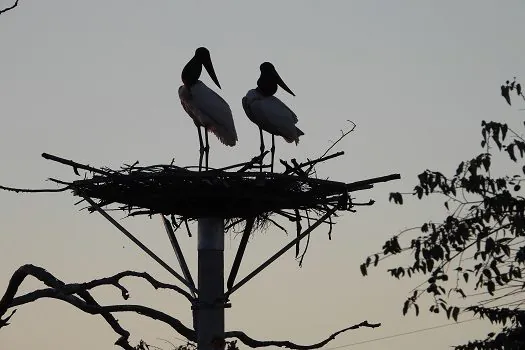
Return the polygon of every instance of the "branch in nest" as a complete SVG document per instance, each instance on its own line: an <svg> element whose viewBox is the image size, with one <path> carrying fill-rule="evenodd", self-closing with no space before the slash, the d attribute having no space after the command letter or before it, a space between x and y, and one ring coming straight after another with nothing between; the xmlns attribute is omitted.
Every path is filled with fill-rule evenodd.
<svg viewBox="0 0 525 350"><path fill-rule="evenodd" d="M42 157L45 159L54 161L63 164L68 165L72 167L76 175L81 175L78 173L78 169L82 169L88 171L102 175L108 176L112 174L111 173L107 171L102 170L92 167L91 166L82 164L69 160L46 153L42 153Z"/></svg>
<svg viewBox="0 0 525 350"><path fill-rule="evenodd" d="M318 158L321 159L327 155L329 151L335 147L342 139L355 130L356 126L357 125L353 122L349 120L346 120L352 124L352 125L351 129L345 132L341 130L341 135L334 143L333 141L332 145ZM306 171L307 174L310 174L313 169L315 165L315 163L309 167Z"/></svg>
<svg viewBox="0 0 525 350"><path fill-rule="evenodd" d="M1 14L8 11L13 9L18 6L18 4L19 0L16 0L14 4L12 6L5 8L1 10L0 9L0 14Z"/></svg>
<svg viewBox="0 0 525 350"><path fill-rule="evenodd" d="M303 262L304 258L309 246L310 240L311 235L309 234L307 237L307 239L305 247L303 252L299 258L299 267L302 267ZM308 227L311 227L310 218L308 212L308 210L305 210L307 219ZM330 227L331 225L331 215L329 218L330 222Z"/></svg>
<svg viewBox="0 0 525 350"><path fill-rule="evenodd" d="M27 189L15 188L3 186L0 185L0 190L2 190L19 193L43 193L58 192L62 192L67 190L70 189L69 186L63 187L64 188L52 189Z"/></svg>
<svg viewBox="0 0 525 350"><path fill-rule="evenodd" d="M66 284L55 277L43 268L28 264L21 267L13 274L6 291L0 302L0 317L6 313L9 308L35 301L41 298L52 298L62 300L90 314L100 314L120 336L115 344L126 350L133 350L128 341L130 333L122 328L111 313L118 312L135 312L150 318L162 321L190 340L196 341L195 332L185 326L178 320L157 310L139 305L118 305L102 306L97 303L87 290L102 285L116 285L123 293L123 297L127 299L128 293L119 283L120 279L126 276L133 276L145 278L156 288L164 288L173 289L172 286L159 282L147 274L130 271L125 271L114 276L80 284ZM15 294L23 281L28 275L32 275L46 284L49 288L38 290L15 298ZM0 328L6 325L13 313L5 319L0 319Z"/></svg>
<svg viewBox="0 0 525 350"><path fill-rule="evenodd" d="M334 333L324 340L318 343L310 345L301 345L288 341L277 341L273 340L263 341L256 340L250 337L241 331L230 331L225 333L225 338L236 338L246 345L252 348L265 347L271 346L284 347L289 349L298 350L303 350L318 349L322 347L334 339L336 336L349 330L357 329L362 327L375 328L379 327L381 325L380 323L372 324L367 321L364 321L359 324L351 326Z"/></svg>
<svg viewBox="0 0 525 350"><path fill-rule="evenodd" d="M270 218L267 218L267 220L283 231L287 236L288 234L288 233L286 229L281 225L277 223L277 222Z"/></svg>

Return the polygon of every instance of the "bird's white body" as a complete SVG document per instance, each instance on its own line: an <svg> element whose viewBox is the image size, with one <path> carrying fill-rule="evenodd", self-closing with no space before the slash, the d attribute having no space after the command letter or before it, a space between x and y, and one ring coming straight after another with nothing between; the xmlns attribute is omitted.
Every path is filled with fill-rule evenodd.
<svg viewBox="0 0 525 350"><path fill-rule="evenodd" d="M202 81L198 80L195 84L191 86L190 91L183 85L179 87L178 92L183 108L194 121L196 125L204 127L215 134L222 143L228 146L233 146L237 143L238 139L231 110L227 102L219 95L214 91L205 85Z"/></svg>
<svg viewBox="0 0 525 350"><path fill-rule="evenodd" d="M242 100L242 104L248 118L262 129L271 134L281 136L289 143L294 142L298 144L300 136L305 134L295 126L298 121L298 119L294 112L275 96L265 96L261 94L255 89L250 89Z"/></svg>

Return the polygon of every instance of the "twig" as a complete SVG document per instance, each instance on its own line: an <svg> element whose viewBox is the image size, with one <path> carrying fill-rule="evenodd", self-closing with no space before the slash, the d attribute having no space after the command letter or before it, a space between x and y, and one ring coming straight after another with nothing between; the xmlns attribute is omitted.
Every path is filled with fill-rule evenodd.
<svg viewBox="0 0 525 350"><path fill-rule="evenodd" d="M250 161L232 165L218 169L218 170L223 171L239 167L243 167L237 171L242 172L248 169L249 169L255 164L261 163L265 155L269 153L269 151L265 151L262 155L260 155L253 157Z"/></svg>
<svg viewBox="0 0 525 350"><path fill-rule="evenodd" d="M346 184L346 187L349 189L359 188L363 186L366 186L371 185L376 183L392 181L393 180L399 179L401 178L400 174L390 174L392 175L388 175L369 179L365 180L358 181L351 183Z"/></svg>
<svg viewBox="0 0 525 350"><path fill-rule="evenodd" d="M271 218L267 218L267 220L283 231L287 236L288 234L288 233L286 229L281 225L276 222L272 219Z"/></svg>
<svg viewBox="0 0 525 350"><path fill-rule="evenodd" d="M334 333L324 340L315 344L309 345L301 345L288 341L278 341L274 340L262 341L256 340L250 337L245 333L241 331L230 331L225 333L225 338L235 338L239 339L242 343L252 348L265 347L271 346L284 347L289 349L298 350L305 350L318 349L329 343L331 341L338 335L347 331L357 329L363 327L376 328L382 325L380 323L372 324L367 321L364 321L359 324L351 326Z"/></svg>
<svg viewBox="0 0 525 350"><path fill-rule="evenodd" d="M229 224L225 226L224 230L225 232L229 229L242 222L246 219L242 218L237 220L236 220Z"/></svg>
<svg viewBox="0 0 525 350"><path fill-rule="evenodd" d="M349 130L345 132L341 131L342 133L342 135L334 142L332 144L319 158L322 158L328 154L328 152L338 144L342 139L355 130L356 126L357 125L353 122L349 120L346 120L352 124L352 128ZM312 171L315 164L312 164L306 171L307 174L311 174L309 173Z"/></svg>
<svg viewBox="0 0 525 350"><path fill-rule="evenodd" d="M88 165L85 165L69 160L56 156L45 153L42 153L42 157L45 159L51 160L59 163L71 166L74 170L77 175L79 175L77 169L81 169L107 176L112 175L112 173L108 172L92 167Z"/></svg>
<svg viewBox="0 0 525 350"><path fill-rule="evenodd" d="M24 193L43 193L58 192L62 192L70 189L70 187L66 187L55 189L28 189L14 188L3 186L0 185L0 190L2 190L14 192L19 193L19 192Z"/></svg>
<svg viewBox="0 0 525 350"><path fill-rule="evenodd" d="M344 151L340 151L335 153L328 156L319 157L319 158L313 160L309 160L306 162L302 163L298 165L298 168L303 168L303 167L316 165L318 163L334 158L344 155ZM286 171L283 173L288 173L293 171L295 169L288 165ZM308 169L306 172L309 173ZM283 161L280 162L283 163Z"/></svg>
<svg viewBox="0 0 525 350"><path fill-rule="evenodd" d="M19 0L16 0L14 4L12 6L5 8L1 10L0 9L0 14L1 14L8 11L13 9L18 6L18 4Z"/></svg>
<svg viewBox="0 0 525 350"><path fill-rule="evenodd" d="M309 247L310 240L311 234L308 234L307 239L304 250L300 257L299 263L299 267L302 267L303 261L306 253ZM310 227L311 226L310 219L308 212L308 210L304 211L306 212L308 227ZM329 219L331 223L331 215L328 219Z"/></svg>

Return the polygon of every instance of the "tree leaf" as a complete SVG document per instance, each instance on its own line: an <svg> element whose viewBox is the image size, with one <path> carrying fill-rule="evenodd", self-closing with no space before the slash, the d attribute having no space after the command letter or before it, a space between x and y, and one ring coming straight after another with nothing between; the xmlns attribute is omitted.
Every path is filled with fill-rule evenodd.
<svg viewBox="0 0 525 350"><path fill-rule="evenodd" d="M367 268L365 263L364 263L360 265L360 269L363 276L367 276Z"/></svg>
<svg viewBox="0 0 525 350"><path fill-rule="evenodd" d="M484 158L483 158L482 162L485 169L485 171L487 171L488 173L490 166L491 162L489 157L488 156Z"/></svg>
<svg viewBox="0 0 525 350"><path fill-rule="evenodd" d="M493 281L489 281L488 283L487 281L487 289L490 295L494 297L495 285Z"/></svg>
<svg viewBox="0 0 525 350"><path fill-rule="evenodd" d="M463 272L463 277L466 283L467 282L468 284L469 275L466 271L464 274Z"/></svg>
<svg viewBox="0 0 525 350"><path fill-rule="evenodd" d="M452 312L452 316L454 320L455 321L457 322L460 309L458 307L454 307L453 311Z"/></svg>

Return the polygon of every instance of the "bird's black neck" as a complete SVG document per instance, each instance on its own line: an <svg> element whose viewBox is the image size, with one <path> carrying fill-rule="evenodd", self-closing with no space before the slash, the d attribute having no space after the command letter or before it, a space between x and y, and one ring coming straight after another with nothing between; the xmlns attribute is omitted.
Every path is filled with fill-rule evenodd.
<svg viewBox="0 0 525 350"><path fill-rule="evenodd" d="M271 96L275 94L277 90L278 86L277 85L273 80L268 78L261 74L261 75L257 81L257 89L259 93L260 93L264 96Z"/></svg>
<svg viewBox="0 0 525 350"><path fill-rule="evenodd" d="M193 57L186 65L183 69L182 71L181 78L185 86L190 87L194 85L198 80L201 74L202 70L202 66L200 62L198 61L196 57Z"/></svg>

